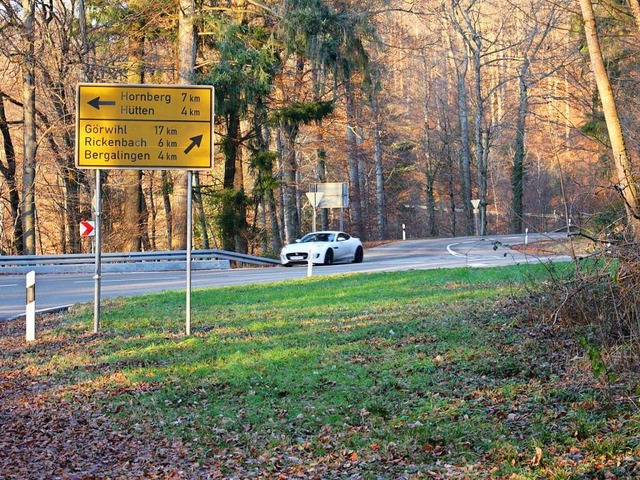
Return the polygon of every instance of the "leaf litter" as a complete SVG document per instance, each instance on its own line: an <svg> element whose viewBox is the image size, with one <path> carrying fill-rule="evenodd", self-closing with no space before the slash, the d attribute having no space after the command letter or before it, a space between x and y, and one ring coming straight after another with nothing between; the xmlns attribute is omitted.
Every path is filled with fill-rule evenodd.
<svg viewBox="0 0 640 480"><path fill-rule="evenodd" d="M90 353L105 339L81 331L82 325L61 328L67 321L63 315L50 315L41 322L42 336L32 345L25 345L20 321L0 323L0 478L13 479L366 479L553 478L565 474L575 478L640 478L640 429L638 425L638 393L623 386L603 386L588 376L585 361L575 343L563 333L538 325L511 322L495 323L495 317L478 308L467 321L480 322L491 332L501 359L511 358L509 373L500 372L502 360L478 357L475 365L456 361L456 352L434 351L432 355L415 357L441 372L446 383L414 389L397 384L398 395L411 392L399 414L378 403L346 405L358 419L325 424L314 430L278 431L287 414L283 412L270 433L251 424L250 420L211 423L209 437L190 438L170 428L181 425L186 429L198 419L178 415L172 423L147 411L135 414L139 399L167 387L150 381L134 380L120 371L124 364L95 363ZM353 365L379 361L385 350L438 346L434 336L415 332L414 338L404 333L392 341L372 337L363 342L366 348L352 354ZM504 431L490 446L464 434L482 416ZM176 410L211 394L194 385L192 398L172 400ZM499 307L513 317L519 306L504 301ZM272 403L292 394L276 389ZM414 410L426 402L431 406L417 416ZM308 414L300 413L295 420L303 425ZM511 384L511 378L528 380ZM330 391L332 379L323 383Z"/></svg>

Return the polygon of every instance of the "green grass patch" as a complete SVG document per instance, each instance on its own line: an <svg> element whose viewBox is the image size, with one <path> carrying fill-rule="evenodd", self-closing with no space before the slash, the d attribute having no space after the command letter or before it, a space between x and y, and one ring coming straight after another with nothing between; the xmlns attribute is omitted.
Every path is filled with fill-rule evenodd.
<svg viewBox="0 0 640 480"><path fill-rule="evenodd" d="M636 458L639 446L631 437L638 412L600 404L600 390L572 384L566 356L554 341L537 334L536 326L520 327L513 308L501 308L506 299L522 296L525 285L532 289L549 275L549 266L407 272L314 278L284 283L193 291L192 299L192 336L184 337L184 294L168 293L107 302L103 309L103 332L98 336L88 334L92 320L89 309L46 333L36 344L11 357L11 366L55 387L55 397L75 401L89 397L125 430L180 440L190 445L196 463L203 465L233 449L238 466L249 466L268 475L314 463L367 478L389 478L451 468L450 474L522 478L573 478L588 467L592 473L621 458ZM567 266L554 265L556 276ZM228 475L236 467L226 465ZM544 453L536 459L537 447Z"/></svg>

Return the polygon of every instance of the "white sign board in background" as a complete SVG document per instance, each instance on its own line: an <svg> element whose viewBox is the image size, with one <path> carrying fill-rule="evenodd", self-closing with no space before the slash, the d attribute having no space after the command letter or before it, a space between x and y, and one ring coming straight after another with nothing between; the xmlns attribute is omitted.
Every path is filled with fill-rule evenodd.
<svg viewBox="0 0 640 480"><path fill-rule="evenodd" d="M348 183L344 182L336 182L334 183L316 183L310 185L310 192L321 192L323 195L317 206L319 208L347 208L349 205L349 198Z"/></svg>

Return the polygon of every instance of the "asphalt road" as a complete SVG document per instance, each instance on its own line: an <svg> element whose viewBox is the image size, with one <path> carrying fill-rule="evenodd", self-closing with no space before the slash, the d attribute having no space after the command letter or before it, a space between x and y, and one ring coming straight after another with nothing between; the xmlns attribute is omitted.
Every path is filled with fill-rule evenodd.
<svg viewBox="0 0 640 480"><path fill-rule="evenodd" d="M365 261L360 264L338 264L330 266L313 266L313 276L347 273L385 272L406 270L463 267L483 267L507 265L517 263L534 263L548 259L519 253L508 246L525 243L525 235L470 237L400 241L365 250ZM94 282L92 274L41 274L36 277L36 311L45 311L79 303L94 302ZM167 272L105 273L101 279L101 298L124 297L171 290L184 291L186 287L186 272ZM192 271L192 290L210 287L284 281L307 276L307 266L298 266L290 268L278 267L244 268L226 270ZM25 275L0 275L0 320L12 318L25 314ZM530 234L527 241L564 237L564 234Z"/></svg>

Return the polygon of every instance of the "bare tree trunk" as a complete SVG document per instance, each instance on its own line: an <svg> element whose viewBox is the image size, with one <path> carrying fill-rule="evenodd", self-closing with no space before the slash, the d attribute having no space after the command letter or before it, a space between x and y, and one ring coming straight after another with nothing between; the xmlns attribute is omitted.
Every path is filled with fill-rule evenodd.
<svg viewBox="0 0 640 480"><path fill-rule="evenodd" d="M585 32L591 63L602 104L608 132L612 148L613 158L617 174L618 183L616 187L621 194L625 201L628 223L633 235L636 240L640 239L640 218L638 214L639 205L637 187L630 163L616 106L608 75L603 58L599 40L593 7L590 0L580 0L580 4L585 27Z"/></svg>
<svg viewBox="0 0 640 480"><path fill-rule="evenodd" d="M153 171L148 175L149 181L148 189L149 207L149 214L150 218L149 227L149 236L150 250L157 250L157 241L156 243L157 235L157 209L154 190L155 186L155 181L154 183L155 175Z"/></svg>
<svg viewBox="0 0 640 480"><path fill-rule="evenodd" d="M383 240L386 238L387 222L385 206L385 188L383 162L383 148L380 121L377 114L374 126L374 157L376 181L376 202L378 239Z"/></svg>
<svg viewBox="0 0 640 480"><path fill-rule="evenodd" d="M272 162L269 162L269 167L261 174L269 177L268 187L264 189L262 203L265 218L264 221L264 252L269 250L274 254L278 254L282 247L282 239L278 223L278 212L276 203L275 194L277 188L274 175L274 166ZM267 123L267 113L265 104L260 100L256 109L256 114L254 118L256 133L257 131L256 141L258 149L265 152L269 151L270 133Z"/></svg>
<svg viewBox="0 0 640 480"><path fill-rule="evenodd" d="M522 46L522 63L517 71L518 89L518 112L516 120L514 146L514 154L511 174L512 204L510 226L512 233L521 233L524 229L524 189L526 172L525 163L526 156L525 147L527 120L529 113L529 81L536 83L539 79L531 79L530 71L532 63L535 59L557 18L555 11L552 7L544 24L540 21L533 23L531 30L527 33Z"/></svg>
<svg viewBox="0 0 640 480"><path fill-rule="evenodd" d="M282 126L281 131L287 139L282 143L283 185L283 194L284 220L286 243L292 243L300 234L300 220L298 215L297 202L297 177L296 179L297 164L295 156L295 140L297 133L297 126Z"/></svg>
<svg viewBox="0 0 640 480"><path fill-rule="evenodd" d="M125 199L123 206L123 218L121 219L124 233L124 243L122 247L125 252L136 252L141 251L140 220L142 188L141 184L142 174L142 170L125 170L124 175L122 188L123 188Z"/></svg>
<svg viewBox="0 0 640 480"><path fill-rule="evenodd" d="M525 138L526 118L528 111L528 88L524 72L521 71L519 77L519 104L518 115L516 121L513 162L511 176L512 200L511 233L521 233L523 229L524 203L524 180L525 172L524 168L525 148Z"/></svg>
<svg viewBox="0 0 640 480"><path fill-rule="evenodd" d="M456 206L456 202L454 181L455 161L452 154L450 145L447 143L447 157L449 168L448 184L449 192L449 202L451 226L450 235L453 236L457 236L457 227Z"/></svg>
<svg viewBox="0 0 640 480"><path fill-rule="evenodd" d="M282 133L281 128L278 128L276 135L276 144L277 152L280 152L277 159L277 169L281 174L282 182L281 180L278 192L280 201L276 203L278 206L277 217L279 221L280 238L283 243L287 243L287 234L285 206L285 189L284 174L285 168L283 154L284 145L282 139Z"/></svg>
<svg viewBox="0 0 640 480"><path fill-rule="evenodd" d="M326 172L326 152L323 148L319 148L316 153L317 153L317 179L319 183L326 183L327 179ZM325 208L320 208L320 228L323 230L329 230L329 209ZM322 133L318 133L318 144L322 146L323 140Z"/></svg>
<svg viewBox="0 0 640 480"><path fill-rule="evenodd" d="M20 198L16 175L16 162L15 151L6 116L4 105L4 94L0 92L0 132L2 133L5 156L7 163L6 167L0 160L0 172L7 183L9 194L9 200L11 220L13 227L12 231L11 244L12 253L20 255L23 251L23 241Z"/></svg>
<svg viewBox="0 0 640 480"><path fill-rule="evenodd" d="M142 222L142 202L144 198L142 188L142 170L132 169L124 172L123 188L125 200L123 210L122 227L124 238L123 250L127 252L141 252L142 242L141 228ZM145 39L143 31L144 18L138 18L133 27L133 31L129 37L128 57L129 64L127 77L130 84L144 84L144 65Z"/></svg>
<svg viewBox="0 0 640 480"><path fill-rule="evenodd" d="M455 70L458 102L458 116L460 128L460 141L461 145L460 160L460 166L462 177L462 199L465 224L465 235L472 235L474 232L474 222L471 201L471 152L469 132L468 96L466 86L466 77L468 69L469 58L466 44L460 62L455 57L456 51L459 50L449 34L449 29L445 28L444 32L451 51L453 65ZM453 3L444 12L449 25L457 29L460 34L460 27L455 22L455 15L453 11ZM455 211L451 213L455 216Z"/></svg>
<svg viewBox="0 0 640 480"><path fill-rule="evenodd" d="M173 186L173 183L167 171L163 170L161 173L162 191L163 205L165 213L166 223L167 245L170 250L172 247L172 240L173 236L172 234L173 228L172 217L173 219L171 201L171 190Z"/></svg>
<svg viewBox="0 0 640 480"><path fill-rule="evenodd" d="M190 85L194 83L195 73L196 43L196 33L194 24L195 8L195 0L179 0L178 49L178 85ZM186 249L187 243L187 204L187 172L177 171L174 175L174 182L172 200L172 235L171 248L180 249Z"/></svg>
<svg viewBox="0 0 640 480"><path fill-rule="evenodd" d="M482 96L481 85L480 51L478 47L478 50L474 50L474 65L476 73L475 84L475 93L477 102L474 129L475 129L476 153L477 170L479 207L478 234L482 236L486 234L486 229L487 183L488 166L486 162L487 158L487 152L485 152L485 145L483 132L484 114L484 100Z"/></svg>
<svg viewBox="0 0 640 480"><path fill-rule="evenodd" d="M266 195L267 196L267 200L269 220L269 228L271 243L271 250L276 254L282 249L282 242L278 220L278 210L274 190L269 190Z"/></svg>
<svg viewBox="0 0 640 480"><path fill-rule="evenodd" d="M81 48L79 56L82 70L82 81L86 83L90 79L88 58L89 46L87 34L86 9L84 0L78 0L78 24L80 32Z"/></svg>
<svg viewBox="0 0 640 480"><path fill-rule="evenodd" d="M23 0L23 24L24 58L22 66L23 72L23 102L24 136L22 203L21 209L22 215L23 243L23 254L32 255L36 253L36 242L35 229L36 225L35 202L35 182L36 152L37 147L36 140L35 76L35 42L34 38L35 26L35 0Z"/></svg>
<svg viewBox="0 0 640 480"><path fill-rule="evenodd" d="M194 181L193 185L194 189L194 201L198 215L200 226L202 238L202 249L209 249L210 247L209 237L207 229L206 214L205 214L201 188L200 183L200 176L198 171L194 175Z"/></svg>
<svg viewBox="0 0 640 480"><path fill-rule="evenodd" d="M423 127L423 132L422 151L425 162L425 204L427 211L427 216L428 234L433 237L438 235L438 231L436 218L435 185L435 181L438 169L436 160L435 162L431 154L431 145L428 118L429 113L428 102L428 97L425 98L423 116L424 116Z"/></svg>
<svg viewBox="0 0 640 480"><path fill-rule="evenodd" d="M485 105L482 93L482 65L481 61L482 47L482 37L478 32L476 26L472 21L467 10L461 9L469 33L471 37L467 42L468 48L471 49L473 62L474 75L474 92L476 100L476 108L474 124L474 133L476 152L478 191L477 197L480 201L479 205L478 234L481 235L486 235L486 216L487 194L487 166L485 162L487 157L484 151L485 144L483 141L483 127L485 112Z"/></svg>
<svg viewBox="0 0 640 480"><path fill-rule="evenodd" d="M234 231L235 251L241 253L248 253L248 243L247 239L248 225L247 218L246 199L244 185L244 173L242 161L242 149L238 149L236 157L236 172L234 180L234 190L237 200L234 206L234 215L237 219ZM238 132L240 136L242 134Z"/></svg>
<svg viewBox="0 0 640 480"><path fill-rule="evenodd" d="M354 230L357 236L361 238L364 234L362 222L360 180L360 175L357 154L357 146L355 130L356 126L355 101L355 94L351 83L351 79L346 78L345 83L347 111L347 127L346 136L347 152L349 167L349 179L351 195L350 204L350 208L354 225Z"/></svg>
<svg viewBox="0 0 640 480"><path fill-rule="evenodd" d="M80 220L80 199L81 183L83 176L75 166L74 157L73 116L69 109L67 96L68 78L72 61L70 56L72 42L70 34L66 29L74 20L66 16L48 17L40 35L49 51L60 50L60 60L51 67L41 69L44 86L53 105L56 115L56 121L65 126L61 134L63 147L61 149L51 135L45 135L52 149L61 173L62 187L64 191L64 202L62 209L64 229L62 231L65 236L60 239L63 246L62 253L80 253L82 246L78 225ZM81 30L84 34L82 25L84 21L83 14L83 5L80 5L80 18ZM45 114L39 113L40 120ZM83 37L81 41L85 42L87 38ZM60 29L65 33L60 35Z"/></svg>
<svg viewBox="0 0 640 480"><path fill-rule="evenodd" d="M640 32L640 0L628 0L629 5L635 20L636 26L639 32Z"/></svg>
<svg viewBox="0 0 640 480"><path fill-rule="evenodd" d="M367 170L366 157L364 153L362 145L364 141L364 132L362 126L362 105L359 101L356 111L356 122L357 128L354 132L356 136L356 154L359 186L358 190L360 199L360 207L361 229L360 238L364 240L368 239L369 235L369 223L366 219L372 218L369 214L367 199L368 198L367 191L368 184L367 179Z"/></svg>
<svg viewBox="0 0 640 480"><path fill-rule="evenodd" d="M465 221L465 234L470 235L474 234L473 214L471 208L471 151L469 137L468 110L467 94L465 81L466 71L468 63L466 55L461 69L457 75L458 112L460 127L460 137L462 149L460 157L460 161L462 174L462 195L463 209Z"/></svg>

